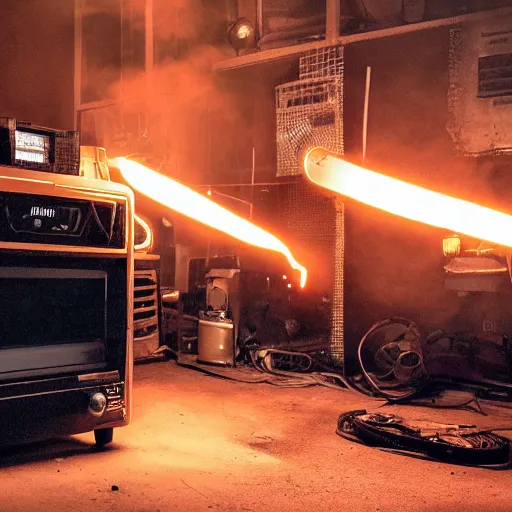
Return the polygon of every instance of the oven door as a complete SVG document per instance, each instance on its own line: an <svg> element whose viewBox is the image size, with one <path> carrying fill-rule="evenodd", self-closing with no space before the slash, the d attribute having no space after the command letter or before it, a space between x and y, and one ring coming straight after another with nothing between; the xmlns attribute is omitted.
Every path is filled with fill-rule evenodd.
<svg viewBox="0 0 512 512"><path fill-rule="evenodd" d="M11 264L0 267L0 382L28 378L95 371L121 366L125 359L119 350L122 340L118 325L126 326L119 303L126 305L126 301L120 300L125 292L122 261L86 258L81 259L51 258L40 259L18 258L18 264L11 258ZM115 365L113 355L121 356Z"/></svg>

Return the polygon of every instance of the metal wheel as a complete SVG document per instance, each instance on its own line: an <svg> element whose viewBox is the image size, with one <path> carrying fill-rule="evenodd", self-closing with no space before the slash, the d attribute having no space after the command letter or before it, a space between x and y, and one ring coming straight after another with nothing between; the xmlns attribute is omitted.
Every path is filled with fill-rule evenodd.
<svg viewBox="0 0 512 512"><path fill-rule="evenodd" d="M107 428L101 429L94 430L94 434L96 446L101 448L108 444L112 442L113 438L113 428Z"/></svg>

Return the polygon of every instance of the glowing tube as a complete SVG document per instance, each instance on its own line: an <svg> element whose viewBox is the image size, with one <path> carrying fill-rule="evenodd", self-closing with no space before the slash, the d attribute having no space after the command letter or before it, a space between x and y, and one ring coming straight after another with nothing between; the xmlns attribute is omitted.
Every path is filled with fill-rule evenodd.
<svg viewBox="0 0 512 512"><path fill-rule="evenodd" d="M501 212L413 185L357 166L322 148L314 148L306 153L304 161L305 172L310 181L322 187L371 206L405 218L420 222L502 245L512 247L512 216Z"/></svg>
<svg viewBox="0 0 512 512"><path fill-rule="evenodd" d="M238 216L202 195L194 191L182 184L160 174L155 171L136 162L122 158L117 158L117 164L123 176L129 185L146 196L169 208L197 221L223 232L239 240L258 247L282 253L287 259L292 268L300 272L300 286L304 287L307 277L307 269L297 262L288 248L275 236L245 219Z"/></svg>
<svg viewBox="0 0 512 512"><path fill-rule="evenodd" d="M143 252L149 250L153 243L153 234L151 229L148 223L143 220L142 218L135 214L134 215L135 221L142 227L146 235L146 237L144 241L134 247L135 251L139 252Z"/></svg>

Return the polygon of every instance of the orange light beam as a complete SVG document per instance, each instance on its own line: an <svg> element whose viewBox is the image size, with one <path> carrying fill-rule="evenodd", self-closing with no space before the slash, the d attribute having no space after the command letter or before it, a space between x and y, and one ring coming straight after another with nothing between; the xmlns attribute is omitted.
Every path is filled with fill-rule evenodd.
<svg viewBox="0 0 512 512"><path fill-rule="evenodd" d="M368 205L405 218L499 244L505 246L512 247L512 216L483 206L436 192L393 178L371 171L343 160L340 156L321 148L313 148L306 153L304 160L305 172L310 181L324 188Z"/></svg>
<svg viewBox="0 0 512 512"><path fill-rule="evenodd" d="M137 251L146 251L150 249L153 243L153 233L149 224L138 215L134 214L135 221L142 227L145 232L146 236L145 240L139 245L135 245L134 249Z"/></svg>
<svg viewBox="0 0 512 512"><path fill-rule="evenodd" d="M307 278L307 269L296 260L286 245L275 236L249 221L237 215L184 185L149 168L139 163L121 157L116 159L117 164L123 176L130 186L141 193L166 207L206 225L223 232L241 241L261 248L278 252L284 255L292 268L300 272L300 286L304 288Z"/></svg>

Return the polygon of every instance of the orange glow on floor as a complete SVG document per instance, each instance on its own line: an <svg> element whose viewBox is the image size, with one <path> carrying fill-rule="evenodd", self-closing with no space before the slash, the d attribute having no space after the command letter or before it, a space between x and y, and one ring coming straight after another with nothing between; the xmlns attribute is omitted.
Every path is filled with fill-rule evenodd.
<svg viewBox="0 0 512 512"><path fill-rule="evenodd" d="M310 181L324 188L360 202L402 217L423 223L505 246L512 247L512 216L501 212L404 182L366 169L343 160L341 157L322 148L314 148L307 153L304 160L305 171Z"/></svg>
<svg viewBox="0 0 512 512"><path fill-rule="evenodd" d="M299 264L285 244L276 237L260 227L230 211L184 185L141 164L124 158L117 158L116 160L122 174L130 186L146 196L179 213L225 233L243 242L265 249L278 252L284 255L292 268L300 272L300 285L304 288L307 277L307 269Z"/></svg>

